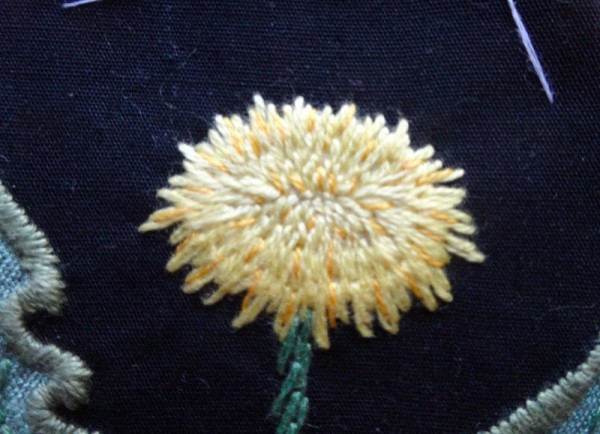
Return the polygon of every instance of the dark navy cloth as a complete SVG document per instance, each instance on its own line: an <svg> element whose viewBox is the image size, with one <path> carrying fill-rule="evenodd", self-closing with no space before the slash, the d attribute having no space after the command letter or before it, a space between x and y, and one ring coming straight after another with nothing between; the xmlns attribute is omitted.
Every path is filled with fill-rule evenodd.
<svg viewBox="0 0 600 434"><path fill-rule="evenodd" d="M154 192L182 167L176 143L202 141L216 114L244 112L255 92L278 104L300 95L313 105L357 103L360 115L381 113L394 125L400 116L408 118L414 147L432 143L445 164L467 170L459 184L469 189L465 207L480 228L474 239L488 258L481 266L454 259L448 269L456 300L433 314L417 307L402 319L399 335L391 336L379 329L374 339L362 339L351 326L332 332L332 349L316 353L309 376L310 413L304 433L472 433L488 427L585 359L597 336L600 310L599 293L600 5L590 1L520 1L518 5L557 97L551 106L527 58L506 2L493 0L383 1L234 1L108 0L64 11L58 1L0 2L0 178L55 247L67 287L68 307L63 318L34 317L30 322L39 336L81 356L94 371L90 405L73 413L61 410L65 417L108 434L163 433L270 433L275 428L267 413L283 379L276 373L277 340L267 315L238 332L229 327L242 300L230 299L206 308L199 297L181 293L182 274L170 275L163 269L171 251L166 232L139 234L136 229L160 203Z"/></svg>

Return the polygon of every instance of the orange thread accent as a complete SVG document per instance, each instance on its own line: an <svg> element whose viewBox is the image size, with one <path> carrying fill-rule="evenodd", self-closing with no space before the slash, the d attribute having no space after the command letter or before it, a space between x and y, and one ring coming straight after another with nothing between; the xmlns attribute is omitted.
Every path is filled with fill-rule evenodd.
<svg viewBox="0 0 600 434"><path fill-rule="evenodd" d="M399 171L410 170L414 169L425 161L426 160L416 159L408 162L406 162L400 165L399 170ZM391 181L386 182L382 185L389 186L395 186L401 184L405 182L404 175L398 179ZM417 183L419 182L417 179ZM416 184L419 185L421 184Z"/></svg>
<svg viewBox="0 0 600 434"><path fill-rule="evenodd" d="M417 167L425 161L421 159L415 159L407 162L404 162L399 168L399 170L410 170Z"/></svg>
<svg viewBox="0 0 600 434"><path fill-rule="evenodd" d="M289 176L290 181L295 188L301 192L305 192L306 191L306 187L304 183L301 178L297 175L293 174Z"/></svg>
<svg viewBox="0 0 600 434"><path fill-rule="evenodd" d="M206 194L210 194L214 192L215 191L209 188L190 185L186 185L183 189L187 191L189 191L201 193Z"/></svg>
<svg viewBox="0 0 600 434"><path fill-rule="evenodd" d="M410 242L411 246L416 250L419 255L423 260L425 262L431 266L437 268L442 268L446 265L446 261L438 260L432 257L425 252L420 246L413 242Z"/></svg>
<svg viewBox="0 0 600 434"><path fill-rule="evenodd" d="M333 282L329 282L329 295L327 307L328 321L331 328L336 328L337 324L336 323L336 306L337 302L336 297L336 284Z"/></svg>
<svg viewBox="0 0 600 434"><path fill-rule="evenodd" d="M260 144L256 135L252 132L250 134L250 141L254 152L256 156L256 157L260 157L261 153L261 151Z"/></svg>
<svg viewBox="0 0 600 434"><path fill-rule="evenodd" d="M452 217L447 214L440 212L436 210L432 210L431 212L430 210L430 215L435 218L446 222L450 224L454 224L459 223L457 219Z"/></svg>
<svg viewBox="0 0 600 434"><path fill-rule="evenodd" d="M423 253L424 254L420 254L423 260L431 266L437 268L442 268L446 266L448 262L441 260L437 260Z"/></svg>
<svg viewBox="0 0 600 434"><path fill-rule="evenodd" d="M451 175L455 170L448 168L447 169L439 170L427 175L425 175L416 180L415 184L418 186L429 183L433 183L438 182L442 179Z"/></svg>
<svg viewBox="0 0 600 434"><path fill-rule="evenodd" d="M330 172L328 175L329 187L329 189L331 193L335 193L337 184L336 178L334 174L335 173Z"/></svg>
<svg viewBox="0 0 600 434"><path fill-rule="evenodd" d="M423 297L422 291L419 288L416 282L412 276L407 272L404 269L400 268L400 271L404 276L407 282L409 287L413 293L417 298L422 299Z"/></svg>
<svg viewBox="0 0 600 434"><path fill-rule="evenodd" d="M323 188L323 180L325 172L325 170L322 165L317 168L317 186L319 190L322 190Z"/></svg>
<svg viewBox="0 0 600 434"><path fill-rule="evenodd" d="M317 218L313 217L308 221L307 226L307 228L309 232L315 227L316 223L316 219Z"/></svg>
<svg viewBox="0 0 600 434"><path fill-rule="evenodd" d="M367 210L372 211L377 211L388 210L392 208L394 206L388 202L378 202L380 203L365 204L361 204L362 207Z"/></svg>
<svg viewBox="0 0 600 434"><path fill-rule="evenodd" d="M182 218L188 213L195 210L191 208L178 208L168 212L162 213L152 219L155 221L161 223L170 220Z"/></svg>
<svg viewBox="0 0 600 434"><path fill-rule="evenodd" d="M236 222L232 225L232 229L240 229L251 225L255 223L256 219L254 218L250 218L246 219L243 219Z"/></svg>
<svg viewBox="0 0 600 434"><path fill-rule="evenodd" d="M276 113L274 114L274 118L276 125L276 127L279 133L282 142L283 141L284 141L286 136L285 133L282 122L281 117Z"/></svg>
<svg viewBox="0 0 600 434"><path fill-rule="evenodd" d="M307 125L307 130L308 132L312 132L314 130L315 126L316 117L315 110L313 109L311 109L308 116Z"/></svg>
<svg viewBox="0 0 600 434"><path fill-rule="evenodd" d="M381 287L377 279L374 279L373 284L374 291L378 309L383 316L387 319L389 318L389 314L385 300L382 293Z"/></svg>
<svg viewBox="0 0 600 434"><path fill-rule="evenodd" d="M331 280L333 277L335 264L334 259L333 245L330 245L327 255L327 270L328 276Z"/></svg>
<svg viewBox="0 0 600 434"><path fill-rule="evenodd" d="M294 250L293 270L295 277L298 278L300 277L300 269L301 251L299 247L296 247L295 252Z"/></svg>
<svg viewBox="0 0 600 434"><path fill-rule="evenodd" d="M355 174L351 179L351 183L350 187L349 194L353 194L355 191L358 185L358 183L360 176L359 174Z"/></svg>
<svg viewBox="0 0 600 434"><path fill-rule="evenodd" d="M427 237L434 241L438 243L444 243L444 239L443 236L437 234L421 226L416 226L416 230L420 232Z"/></svg>
<svg viewBox="0 0 600 434"><path fill-rule="evenodd" d="M260 130L264 132L267 136L270 136L268 132L268 129L266 124L264 120L261 115L255 112L254 113L256 122Z"/></svg>
<svg viewBox="0 0 600 434"><path fill-rule="evenodd" d="M234 126L232 122L229 118L224 118L223 120L227 127L233 143L234 148L236 151L240 156L244 156L244 153L242 147L240 146L240 142L239 138L235 132L235 130Z"/></svg>
<svg viewBox="0 0 600 434"><path fill-rule="evenodd" d="M253 260L260 251L264 248L265 242L265 241L261 239L260 242L249 250L245 258L245 262L247 263Z"/></svg>
<svg viewBox="0 0 600 434"><path fill-rule="evenodd" d="M382 235L388 235L388 233L386 229L380 224L374 220L372 219L369 220L369 221L374 230L378 233Z"/></svg>
<svg viewBox="0 0 600 434"><path fill-rule="evenodd" d="M390 181L385 182L383 185L386 186L396 186L401 184L405 182L404 176L403 176L398 179Z"/></svg>
<svg viewBox="0 0 600 434"><path fill-rule="evenodd" d="M186 277L185 282L188 285L201 278L205 276L216 268L222 260L222 258L219 258L194 272Z"/></svg>
<svg viewBox="0 0 600 434"><path fill-rule="evenodd" d="M217 160L213 157L206 153L198 150L198 154L203 158L211 165L221 171L228 173L230 173L228 168L221 162Z"/></svg>
<svg viewBox="0 0 600 434"><path fill-rule="evenodd" d="M372 152L374 148L375 144L375 140L369 140L367 144L366 149L362 156L360 160L362 162L364 162Z"/></svg>
<svg viewBox="0 0 600 434"><path fill-rule="evenodd" d="M280 217L280 222L283 223L289 214L291 210L290 208L286 208L282 213Z"/></svg>
<svg viewBox="0 0 600 434"><path fill-rule="evenodd" d="M328 138L325 138L323 142L323 150L324 152L328 152L329 151L330 143Z"/></svg>
<svg viewBox="0 0 600 434"><path fill-rule="evenodd" d="M252 285L251 286L248 290L242 302L241 311L245 310L248 306L256 291L261 276L261 272L262 271L258 270L255 273L255 278Z"/></svg>
<svg viewBox="0 0 600 434"><path fill-rule="evenodd" d="M351 104L348 110L348 112L343 122L339 127L338 131L338 135L341 135L348 126L354 116L356 112L356 106L353 104Z"/></svg>
<svg viewBox="0 0 600 434"><path fill-rule="evenodd" d="M177 254L181 252L183 250L196 238L198 234L194 231L193 233L189 235L176 247L175 252Z"/></svg>
<svg viewBox="0 0 600 434"><path fill-rule="evenodd" d="M345 239L348 237L348 233L338 226L336 224L333 228L334 232L343 239Z"/></svg>
<svg viewBox="0 0 600 434"><path fill-rule="evenodd" d="M280 178L279 177L275 172L271 172L271 178L276 187L280 194L284 194L285 192L283 185Z"/></svg>
<svg viewBox="0 0 600 434"><path fill-rule="evenodd" d="M264 205L265 203L265 199L257 195L253 195L253 194L248 197L250 197L257 203L260 205Z"/></svg>

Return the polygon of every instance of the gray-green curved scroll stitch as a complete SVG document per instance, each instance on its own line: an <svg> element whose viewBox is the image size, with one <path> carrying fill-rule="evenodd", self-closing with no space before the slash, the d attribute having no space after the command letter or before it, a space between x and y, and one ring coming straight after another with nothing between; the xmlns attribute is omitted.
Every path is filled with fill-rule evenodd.
<svg viewBox="0 0 600 434"><path fill-rule="evenodd" d="M586 361L579 365L575 371L569 372L555 384L540 392L535 399L528 399L525 404L517 409L505 419L501 421L495 426L486 431L478 434L531 434L548 433L563 434L575 432L579 434L592 434L593 430L592 426L585 430L570 431L568 421L577 411L588 392L600 377L600 337L595 346L590 352Z"/></svg>
<svg viewBox="0 0 600 434"><path fill-rule="evenodd" d="M60 405L72 410L87 401L89 381L92 373L78 357L51 344L43 344L27 329L24 319L25 315L44 310L51 314L59 314L65 299L61 277L56 267L58 260L43 233L29 221L23 210L15 202L0 182L0 360L5 361L4 368L5 386L0 401L4 415L0 432L15 434L88 434L89 431L61 420L54 412Z"/></svg>

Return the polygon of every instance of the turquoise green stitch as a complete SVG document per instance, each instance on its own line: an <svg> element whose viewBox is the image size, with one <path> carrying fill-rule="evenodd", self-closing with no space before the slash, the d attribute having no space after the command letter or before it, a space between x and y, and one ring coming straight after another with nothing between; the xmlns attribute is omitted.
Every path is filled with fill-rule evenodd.
<svg viewBox="0 0 600 434"><path fill-rule="evenodd" d="M309 401L305 394L307 386L307 377L312 357L312 346L309 340L311 334L312 312L308 311L303 322L298 315L294 318L291 328L278 355L277 367L280 374L284 376L289 366L286 378L283 383L280 391L272 406L271 414L280 419L276 432L278 434L298 434L305 421L309 407Z"/></svg>
<svg viewBox="0 0 600 434"><path fill-rule="evenodd" d="M600 410L593 416L589 429L588 433L592 434L596 433L598 429L600 426Z"/></svg>
<svg viewBox="0 0 600 434"><path fill-rule="evenodd" d="M11 362L6 359L1 361L0 362L0 434L11 434L11 430L9 428L6 424L6 419L7 417L5 409L4 396L4 392L8 384L8 379L9 373L11 366Z"/></svg>

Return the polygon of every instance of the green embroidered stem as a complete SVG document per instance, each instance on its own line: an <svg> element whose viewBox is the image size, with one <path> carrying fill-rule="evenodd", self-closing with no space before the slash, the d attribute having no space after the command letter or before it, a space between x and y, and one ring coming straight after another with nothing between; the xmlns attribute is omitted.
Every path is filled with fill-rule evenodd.
<svg viewBox="0 0 600 434"><path fill-rule="evenodd" d="M10 430L6 424L6 416L4 397L4 392L8 384L8 379L9 371L11 367L11 364L7 359L0 361L0 434L11 434Z"/></svg>
<svg viewBox="0 0 600 434"><path fill-rule="evenodd" d="M305 394L307 386L307 377L312 355L312 347L310 341L312 317L312 312L308 311L303 322L298 315L294 318L291 328L285 340L278 356L277 367L281 375L287 374L280 391L272 406L271 414L280 419L276 432L278 434L298 434L305 421L309 407L309 401Z"/></svg>

